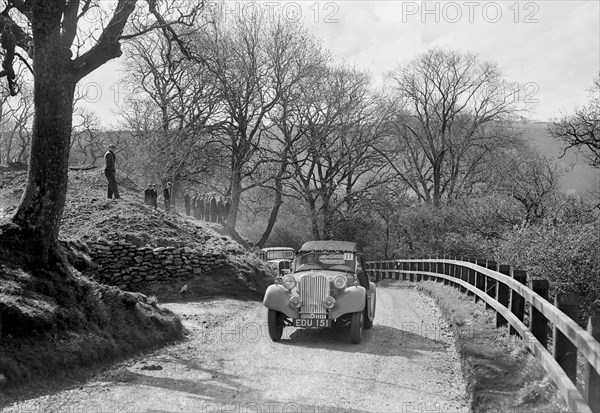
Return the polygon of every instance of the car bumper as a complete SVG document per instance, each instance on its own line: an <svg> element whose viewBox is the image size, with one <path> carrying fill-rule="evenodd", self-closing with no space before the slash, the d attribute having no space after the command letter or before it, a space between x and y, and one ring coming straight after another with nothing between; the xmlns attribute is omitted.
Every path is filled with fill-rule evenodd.
<svg viewBox="0 0 600 413"><path fill-rule="evenodd" d="M366 303L366 289L360 286L353 286L345 289L343 293L336 296L336 304L329 312L327 318L331 320L339 318L345 314L363 311ZM289 301L292 296L291 292L282 286L276 284L268 287L263 300L263 305L268 308L274 310L279 311L289 318L300 318L298 311L289 306Z"/></svg>

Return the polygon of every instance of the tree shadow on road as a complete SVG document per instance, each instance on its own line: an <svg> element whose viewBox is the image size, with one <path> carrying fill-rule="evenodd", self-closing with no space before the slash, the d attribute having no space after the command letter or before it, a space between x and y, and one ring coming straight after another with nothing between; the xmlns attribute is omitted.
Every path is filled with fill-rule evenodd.
<svg viewBox="0 0 600 413"><path fill-rule="evenodd" d="M222 412L229 411L240 412L245 411L252 412L257 411L276 412L339 413L366 413L365 411L349 409L339 406L333 401L329 402L325 401L313 404L305 403L292 400L287 400L264 398L264 390L242 384L239 376L225 373L218 368L213 369L202 367L200 363L182 358L175 361L180 367L191 371L192 375L202 377L202 379L194 378L184 378L158 377L129 369L121 371L119 375L114 378L115 382L123 383L127 386L132 386L134 392L137 386L144 386L164 389L178 395L179 401L184 397L188 398L186 411L201 412ZM166 412L181 413L181 409L175 408L171 410L158 407L160 403L164 405L166 401L158 399L156 409L136 410L151 413Z"/></svg>
<svg viewBox="0 0 600 413"><path fill-rule="evenodd" d="M331 351L340 351L356 353L371 354L379 356L412 358L422 356L424 352L434 352L445 351L450 345L446 342L441 340L443 332L435 329L421 329L417 323L407 323L404 329L381 325L374 325L370 330L363 330L362 342L354 345L350 341L350 330L347 326L327 329L297 329L287 334L284 329L284 335L280 343L286 345L314 348L325 348Z"/></svg>

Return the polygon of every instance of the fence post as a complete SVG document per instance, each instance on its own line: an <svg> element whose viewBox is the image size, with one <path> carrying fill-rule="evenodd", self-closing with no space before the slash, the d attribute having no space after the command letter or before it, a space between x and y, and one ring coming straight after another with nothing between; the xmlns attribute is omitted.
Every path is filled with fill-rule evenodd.
<svg viewBox="0 0 600 413"><path fill-rule="evenodd" d="M456 264L453 264L453 269L452 274L453 278L459 278L459 269L460 267L458 263L454 263ZM454 288L459 288L460 286L460 285L454 282L453 285ZM456 260L459 262L461 261ZM460 292L460 289L459 290Z"/></svg>
<svg viewBox="0 0 600 413"><path fill-rule="evenodd" d="M461 277L462 280L468 283L469 281L469 268L464 266L462 266L462 270ZM469 294L469 291L465 288L467 295ZM467 260L466 262L468 262Z"/></svg>
<svg viewBox="0 0 600 413"><path fill-rule="evenodd" d="M554 330L554 346L553 353L555 359L559 364L574 384L576 384L577 362L577 348L555 325ZM558 293L555 299L555 305L558 309L577 322L579 315L579 305L581 300L580 296L576 294Z"/></svg>
<svg viewBox="0 0 600 413"><path fill-rule="evenodd" d="M476 271L475 274L475 284L476 288L482 291L485 291L485 276L482 274ZM480 266L485 267L487 262L483 259L477 259L476 261L476 265ZM475 302L477 302L481 300L476 294L475 298Z"/></svg>
<svg viewBox="0 0 600 413"><path fill-rule="evenodd" d="M496 296L496 280L491 277L487 276L485 278L485 291L488 296L495 298ZM497 271L497 263L494 261L487 261L486 266L489 269L493 271ZM486 303L486 308L491 309L494 307Z"/></svg>
<svg viewBox="0 0 600 413"><path fill-rule="evenodd" d="M524 322L525 306L525 301L523 297L515 291L511 289L511 311L520 321ZM513 279L518 282L525 285L527 284L527 278L526 271L522 270L513 269ZM510 335L518 335L517 330L511 326L510 329Z"/></svg>
<svg viewBox="0 0 600 413"><path fill-rule="evenodd" d="M584 396L586 401L593 413L600 413L600 376L588 362L586 362L584 370L584 377L583 379L585 383ZM598 341L600 341L600 317L592 317L594 316L588 318L588 322L587 331Z"/></svg>
<svg viewBox="0 0 600 413"><path fill-rule="evenodd" d="M531 319L529 328L531 332L542 345L547 349L548 327L548 321L542 313L533 306L530 307L531 310ZM530 288L536 293L546 300L548 299L549 285L548 280L542 279L538 279L530 281Z"/></svg>
<svg viewBox="0 0 600 413"><path fill-rule="evenodd" d="M471 268L468 268L467 273L467 279L468 283L474 286L475 286L476 274L475 270ZM473 296L474 294L473 292L469 291L467 293L468 296Z"/></svg>
<svg viewBox="0 0 600 413"><path fill-rule="evenodd" d="M464 281L465 279L464 275L465 273L465 269L461 263L458 268L458 277L459 279ZM461 285L460 288L461 293L465 293L466 292L466 288Z"/></svg>
<svg viewBox="0 0 600 413"><path fill-rule="evenodd" d="M418 261L420 262L417 262L417 271L421 272L423 267L423 263L422 261ZM417 273L416 276L416 282L420 282L422 278L422 277L421 273Z"/></svg>
<svg viewBox="0 0 600 413"><path fill-rule="evenodd" d="M510 297L510 289L505 283L499 282L497 286L496 293L496 300L505 307L509 309ZM496 315L496 327L498 328L504 326L508 324L507 320L498 312ZM499 265L499 272L509 277L511 269L509 265Z"/></svg>

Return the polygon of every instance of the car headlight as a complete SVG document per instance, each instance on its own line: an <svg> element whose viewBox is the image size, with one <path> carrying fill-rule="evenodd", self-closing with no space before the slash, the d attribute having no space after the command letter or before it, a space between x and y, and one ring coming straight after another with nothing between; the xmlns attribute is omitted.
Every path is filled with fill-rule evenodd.
<svg viewBox="0 0 600 413"><path fill-rule="evenodd" d="M290 274L288 274L284 276L282 280L282 284L285 288L289 290L293 289L296 285L296 281L294 277Z"/></svg>
<svg viewBox="0 0 600 413"><path fill-rule="evenodd" d="M337 275L333 280L334 287L338 289L343 289L345 288L347 284L347 280L346 276L341 275Z"/></svg>
<svg viewBox="0 0 600 413"><path fill-rule="evenodd" d="M328 309L334 308L336 301L333 297L329 296L327 296L323 301L324 306Z"/></svg>
<svg viewBox="0 0 600 413"><path fill-rule="evenodd" d="M290 307L291 307L295 309L300 308L302 301L300 297L296 296L292 296L289 302Z"/></svg>

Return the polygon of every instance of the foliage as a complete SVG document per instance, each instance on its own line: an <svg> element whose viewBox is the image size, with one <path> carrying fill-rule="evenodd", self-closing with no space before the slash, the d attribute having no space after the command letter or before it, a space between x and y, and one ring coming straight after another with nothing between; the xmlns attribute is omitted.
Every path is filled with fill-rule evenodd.
<svg viewBox="0 0 600 413"><path fill-rule="evenodd" d="M373 247L381 253L387 249L389 250L385 257L400 256L442 256L446 255L463 256L487 256L493 251L493 247L498 243L503 233L522 222L522 213L518 204L511 198L501 194L492 194L476 198L464 198L437 208L429 204L419 203L406 197L400 205L389 204L376 214L376 224L370 230L379 232L379 239L371 237L378 247ZM389 234L389 238L386 242L383 234ZM386 248L385 243L389 244Z"/></svg>
<svg viewBox="0 0 600 413"><path fill-rule="evenodd" d="M557 293L576 293L583 296L583 301L581 307L583 309L582 320L588 315L600 316L600 280L598 276L600 269L600 220L588 223L575 223L552 225L544 224L526 227L519 230L505 234L505 239L498 247L495 253L495 258L500 262L525 269L530 277L548 279L550 283L550 290L552 298Z"/></svg>

